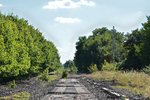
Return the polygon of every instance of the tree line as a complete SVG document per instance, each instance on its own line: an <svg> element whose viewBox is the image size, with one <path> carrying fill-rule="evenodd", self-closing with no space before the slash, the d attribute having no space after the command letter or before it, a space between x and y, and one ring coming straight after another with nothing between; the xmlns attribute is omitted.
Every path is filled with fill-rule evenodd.
<svg viewBox="0 0 150 100"><path fill-rule="evenodd" d="M146 22L142 24L142 28L140 29L133 30L131 33L125 34L123 32L119 32L116 30L109 30L108 28L104 27L93 30L93 34L87 37L85 36L79 37L78 43L77 41L76 44L76 51L74 59L75 64L78 69L79 72L89 72L89 67L92 65L96 66L98 70L102 70L104 64L109 63L116 64L116 66L115 66L117 70L128 70L126 71L133 70L138 70L138 71L142 70L146 67L150 65L150 17L147 17L147 22Z"/></svg>
<svg viewBox="0 0 150 100"><path fill-rule="evenodd" d="M53 71L60 67L61 66L60 62L60 58L58 54L58 52L54 44L51 42L45 39L42 34L38 29L36 29L31 25L29 25L28 21L22 18L18 18L18 16L14 16L13 14L5 15L4 16L1 12L0 14L0 79L8 79L15 78L27 75L36 75L44 71L45 70Z"/></svg>

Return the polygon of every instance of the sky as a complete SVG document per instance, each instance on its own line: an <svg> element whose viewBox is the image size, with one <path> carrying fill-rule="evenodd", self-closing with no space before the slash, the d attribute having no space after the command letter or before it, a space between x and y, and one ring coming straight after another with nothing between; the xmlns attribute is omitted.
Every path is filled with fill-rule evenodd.
<svg viewBox="0 0 150 100"><path fill-rule="evenodd" d="M74 57L74 54L76 50L75 48L75 44L78 40L79 36L86 36L91 35L93 30L96 28L106 27L111 30L114 25L117 31L128 33L137 28L141 28L142 27L141 23L144 23L146 20L146 16L150 16L150 0L0 0L0 11L4 14L8 14L12 13L19 16L19 18L24 18L32 25L36 28L37 28L42 32L44 37L48 40L52 41L58 49L62 64L66 62L64 61L71 59L71 61Z"/></svg>

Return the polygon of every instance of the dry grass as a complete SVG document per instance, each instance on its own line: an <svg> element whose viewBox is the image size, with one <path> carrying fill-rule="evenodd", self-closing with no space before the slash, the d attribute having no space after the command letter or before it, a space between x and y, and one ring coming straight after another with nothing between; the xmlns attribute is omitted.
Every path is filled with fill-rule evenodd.
<svg viewBox="0 0 150 100"><path fill-rule="evenodd" d="M101 80L99 79L108 80L116 80L119 85L114 87L119 88L123 88L128 89L128 90L138 94L143 94L145 96L150 98L150 76L144 73L140 72L141 73L137 72L126 72L112 71L114 72L108 71L98 71L100 72L96 72L89 75L87 76L91 78Z"/></svg>

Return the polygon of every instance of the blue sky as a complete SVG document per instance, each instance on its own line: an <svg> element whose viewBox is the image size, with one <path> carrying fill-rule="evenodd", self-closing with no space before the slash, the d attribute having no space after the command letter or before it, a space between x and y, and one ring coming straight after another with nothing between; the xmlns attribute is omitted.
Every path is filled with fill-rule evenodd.
<svg viewBox="0 0 150 100"><path fill-rule="evenodd" d="M90 35L92 31L96 28L104 27L108 27L110 30L114 25L118 31L125 32L125 33L137 28L140 28L142 23L146 21L146 16L150 16L150 0L0 0L0 11L5 14L12 13L12 12L20 17L22 17L28 20L30 24L39 29L43 34L45 38L53 42L56 46L58 48L61 59L61 61L63 64L66 60L73 59L75 51L75 44L78 39L79 36L87 35L86 36Z"/></svg>

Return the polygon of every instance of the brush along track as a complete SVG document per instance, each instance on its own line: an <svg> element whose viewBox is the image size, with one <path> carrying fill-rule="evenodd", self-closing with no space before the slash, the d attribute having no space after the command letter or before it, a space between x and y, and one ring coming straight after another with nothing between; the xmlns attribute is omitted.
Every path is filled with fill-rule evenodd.
<svg viewBox="0 0 150 100"><path fill-rule="evenodd" d="M104 81L100 80L98 81L84 77L80 77L79 79L82 84L89 90L100 100L146 100L143 96L134 94L126 90L122 89L117 89L110 87L116 85L118 85L113 81Z"/></svg>

